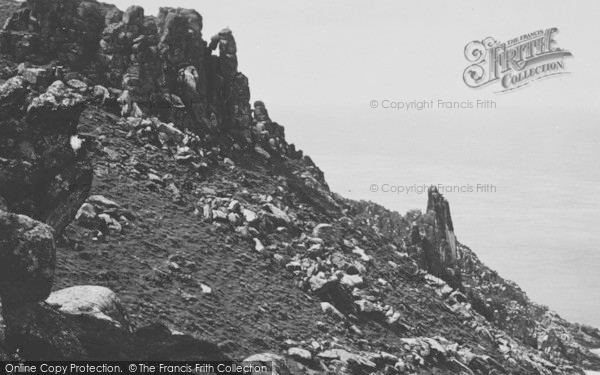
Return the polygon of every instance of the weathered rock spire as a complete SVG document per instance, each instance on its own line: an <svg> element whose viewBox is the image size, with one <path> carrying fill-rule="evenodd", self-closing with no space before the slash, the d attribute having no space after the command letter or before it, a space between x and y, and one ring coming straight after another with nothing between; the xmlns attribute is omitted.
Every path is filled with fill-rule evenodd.
<svg viewBox="0 0 600 375"><path fill-rule="evenodd" d="M428 197L427 212L419 219L419 225L413 227L412 242L421 249L421 265L426 268L429 272L445 280L453 287L460 287L461 283L461 270L459 260L459 255L457 249L457 243L448 202L438 190L435 186L431 186L428 191Z"/></svg>

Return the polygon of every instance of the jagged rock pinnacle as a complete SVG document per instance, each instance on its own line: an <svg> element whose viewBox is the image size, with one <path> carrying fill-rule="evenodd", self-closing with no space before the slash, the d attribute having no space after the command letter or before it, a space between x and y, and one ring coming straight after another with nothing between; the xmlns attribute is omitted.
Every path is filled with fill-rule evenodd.
<svg viewBox="0 0 600 375"><path fill-rule="evenodd" d="M411 242L416 246L421 265L434 275L443 279L454 287L460 287L462 277L456 238L453 225L448 201L440 194L435 186L431 186L428 191L428 196L427 211L419 220L412 229Z"/></svg>

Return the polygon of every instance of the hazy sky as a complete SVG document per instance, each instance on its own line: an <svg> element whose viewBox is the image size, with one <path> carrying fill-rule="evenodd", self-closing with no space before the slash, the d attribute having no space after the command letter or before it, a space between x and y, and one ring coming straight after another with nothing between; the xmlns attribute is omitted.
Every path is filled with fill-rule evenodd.
<svg viewBox="0 0 600 375"><path fill-rule="evenodd" d="M120 9L142 2L148 14L156 14L159 6L196 8L204 18L203 36L207 39L224 27L231 28L237 41L240 70L249 77L252 100L264 100L272 118L286 127L287 140L307 152L324 171L332 189L350 198L374 200L400 212L426 206L426 196L417 194L397 196L369 191L372 183L421 184L426 183L465 184L488 183L497 185L497 194L448 194L459 240L471 246L484 260L503 275L518 282L535 299L551 306L569 318L600 326L600 298L589 298L600 291L598 237L600 222L600 203L596 191L600 186L600 129L600 102L599 1L499 1L299 0L142 1L115 0ZM556 45L573 53L565 62L570 74L538 81L526 88L496 95L499 85L475 90L463 84L463 70L469 65L463 54L467 43L490 36L503 42L537 30L557 27ZM387 101L435 100L456 101L493 99L498 107L490 110L402 111L370 108L370 100Z"/></svg>

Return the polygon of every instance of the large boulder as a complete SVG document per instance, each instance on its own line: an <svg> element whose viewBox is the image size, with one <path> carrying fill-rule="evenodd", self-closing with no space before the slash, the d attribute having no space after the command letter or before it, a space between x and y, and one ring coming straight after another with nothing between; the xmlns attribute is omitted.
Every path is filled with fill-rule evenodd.
<svg viewBox="0 0 600 375"><path fill-rule="evenodd" d="M98 319L105 320L112 323L118 327L129 328L129 323L124 310L118 298L114 292L106 287L90 285L70 287L54 292L45 300L47 304L57 307L61 313L73 315L87 315Z"/></svg>
<svg viewBox="0 0 600 375"><path fill-rule="evenodd" d="M8 344L9 352L13 352L21 346L12 346L17 335L23 330L23 324L35 310L38 302L44 300L49 294L52 287L56 260L56 252L53 231L51 227L24 215L20 215L0 210L0 296L2 300L2 317L1 328L2 334L0 338Z"/></svg>
<svg viewBox="0 0 600 375"><path fill-rule="evenodd" d="M56 252L52 228L42 223L24 215L20 215L0 210L0 293L4 307L14 304L25 304L44 300L50 293L52 286L56 257Z"/></svg>

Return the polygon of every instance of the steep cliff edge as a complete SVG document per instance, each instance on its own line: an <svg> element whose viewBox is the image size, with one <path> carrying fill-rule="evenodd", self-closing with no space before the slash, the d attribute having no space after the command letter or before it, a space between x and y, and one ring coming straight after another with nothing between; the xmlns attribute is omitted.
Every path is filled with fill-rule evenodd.
<svg viewBox="0 0 600 375"><path fill-rule="evenodd" d="M0 100L1 121L0 174L3 204L0 208L0 286L6 330L0 355L34 358L165 359L247 358L276 361L282 373L389 374L419 373L494 374L582 374L582 368L600 370L600 358L589 350L600 347L600 330L570 323L543 307L531 302L519 288L482 264L471 250L456 240L448 201L432 187L425 212L412 211L403 216L372 203L347 200L330 191L321 172L307 156L286 141L283 127L271 120L264 102L251 104L247 78L238 71L235 39L227 28L206 42L202 37L202 17L194 10L162 8L157 17L147 17L139 6L122 11L93 1L71 0L52 1L28 0L10 17L0 35L3 81Z"/></svg>

